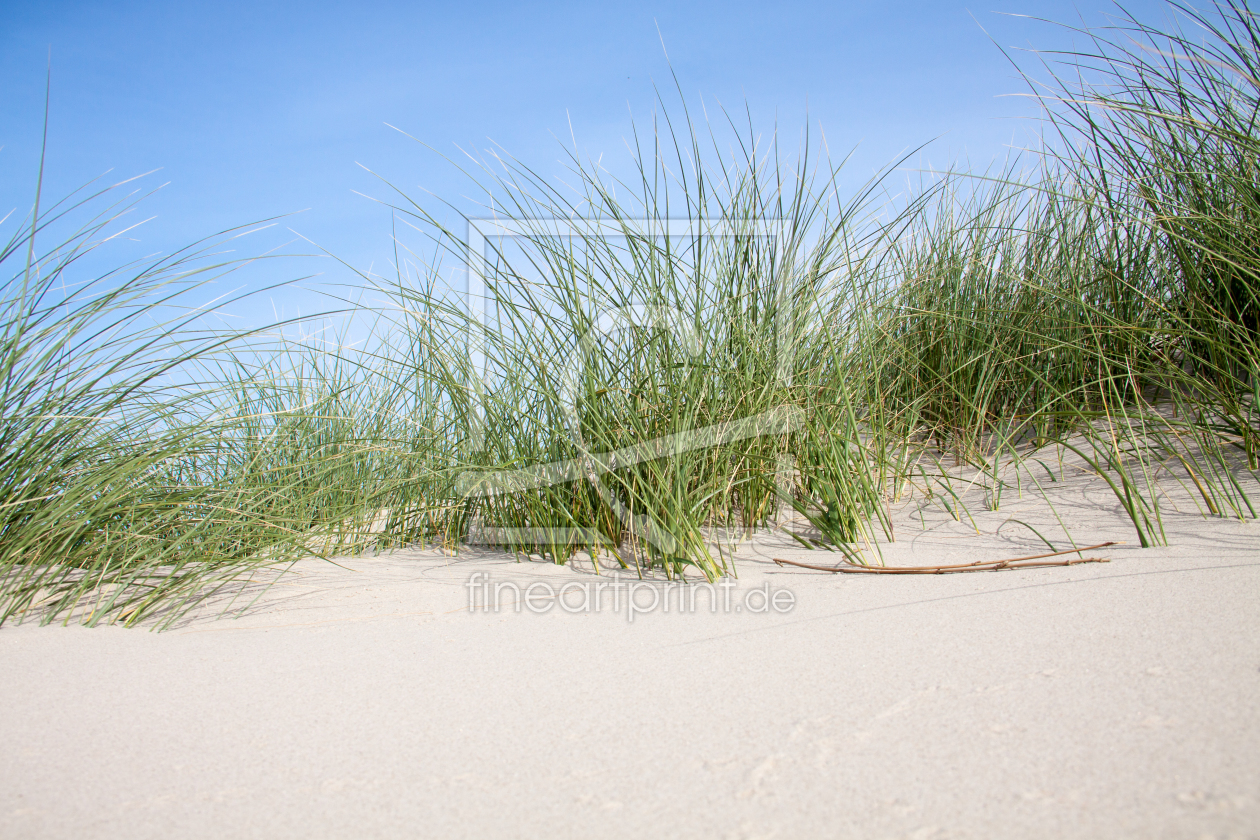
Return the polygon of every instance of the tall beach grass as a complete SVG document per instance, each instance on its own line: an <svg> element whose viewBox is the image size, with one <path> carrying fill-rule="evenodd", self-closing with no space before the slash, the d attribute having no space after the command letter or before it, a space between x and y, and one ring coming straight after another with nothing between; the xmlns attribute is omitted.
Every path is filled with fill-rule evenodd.
<svg viewBox="0 0 1260 840"><path fill-rule="evenodd" d="M449 547L476 540L564 564L576 556L646 575L733 575L732 545L792 511L811 525L797 539L872 564L895 534L888 509L895 500L932 493L961 521L970 503L951 488L965 471L994 510L1011 484L1036 486L1034 465L1051 453L1072 453L1114 493L1142 546L1164 543L1163 484L1191 487L1205 517L1251 518L1260 447L1260 302L1258 145L1260 24L1245 6L1227 3L1204 12L1173 7L1185 30L1121 18L1116 28L1085 31L1090 49L1049 57L1033 88L1047 114L1045 149L993 172L925 174L895 192L895 165L856 191L842 190L844 170L807 134L791 147L725 115L701 119L680 98L633 137L630 176L619 177L575 154L562 184L507 156L480 161L468 173L496 202L485 215L513 220L514 234L470 255L463 230L444 228L436 209L394 190L393 214L432 234L434 257L399 257L394 278L360 277L389 298L366 345L281 341L273 330L236 335L202 329L201 312L179 309L205 279L230 268L209 244L82 282L75 268L119 220L108 191L30 215L3 250L4 498L0 505L0 618L169 623L211 595L244 592L256 572L306 557L417 543ZM437 281L441 263L471 260L485 297L471 302ZM57 227L86 212L85 224L56 236Z"/></svg>

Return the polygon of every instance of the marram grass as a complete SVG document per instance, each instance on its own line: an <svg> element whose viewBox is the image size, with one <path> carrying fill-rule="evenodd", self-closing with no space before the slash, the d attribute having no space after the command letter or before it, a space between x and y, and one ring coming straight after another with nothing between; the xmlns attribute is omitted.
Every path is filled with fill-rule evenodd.
<svg viewBox="0 0 1260 840"><path fill-rule="evenodd" d="M1123 508L1141 545L1163 543L1163 483L1190 488L1206 517L1250 517L1260 450L1258 319L1260 27L1247 8L1231 4L1202 13L1181 9L1196 37L1127 20L1118 31L1089 31L1091 49L1060 57L1071 72L1043 98L1054 140L1033 171L928 177L905 198L888 198L888 173L848 197L838 189L840 170L805 136L793 156L751 130L694 121L684 102L635 137L633 174L623 180L576 156L563 186L506 157L469 173L499 201L490 211L514 219L596 219L603 226L576 236L543 222L485 256L485 304L471 311L420 259L381 288L392 298L366 348L279 341L270 333L221 335L179 307L201 281L229 269L206 246L66 287L117 216L106 191L77 206L34 212L3 250L0 353L5 369L0 517L0 618L167 624L209 597L248 593L257 572L305 557L419 542L455 547L471 537L562 563L586 551L597 563L649 574L735 574L722 538L772 526L789 509L814 526L805 545L841 550L855 563L879 563L879 544L895 539L888 505L911 494L930 494L962 522L971 517L957 478L966 470L990 509L1054 476L1047 462L1068 452L1097 472ZM400 192L393 210L433 234L438 253L464 259L464 238ZM664 237L661 231L681 221L720 226L723 236ZM85 227L58 235L67 214L88 213Z"/></svg>

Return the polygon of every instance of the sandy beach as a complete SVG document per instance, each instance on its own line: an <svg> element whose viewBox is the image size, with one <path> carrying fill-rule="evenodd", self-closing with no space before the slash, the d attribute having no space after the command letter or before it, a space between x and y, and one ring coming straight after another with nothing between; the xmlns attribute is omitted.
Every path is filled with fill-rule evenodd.
<svg viewBox="0 0 1260 840"><path fill-rule="evenodd" d="M10 838L542 837L1243 838L1260 836L1260 542L1255 524L1166 511L1169 547L1142 549L1102 482L1085 478L1056 490L1056 509L1080 544L1125 541L1090 554L1108 563L973 574L897 576L836 575L778 567L773 557L831 564L839 555L805 551L778 533L742 545L729 603L678 610L680 586L652 585L673 597L669 613L639 591L640 612L581 604L583 586L612 578L472 548L453 556L434 550L407 550L337 562L305 561L238 616L220 619L210 607L169 631L24 625L0 629L0 657L4 661L0 835ZM959 523L932 505L897 509L898 541L884 549L887 564L994 561L1045 550L1007 520L1049 516L1033 497ZM529 608L469 609L470 581L477 572L505 594L535 586ZM544 596L570 583L564 607Z"/></svg>
<svg viewBox="0 0 1260 840"><path fill-rule="evenodd" d="M374 838L713 838L801 840L1260 840L1260 11L1246 0L1124 3L1099 11L1051 0L979 10L945 2L745 4L449 4L120 4L13 3L0 30L9 118L1 131L0 371L0 840L370 840Z"/></svg>

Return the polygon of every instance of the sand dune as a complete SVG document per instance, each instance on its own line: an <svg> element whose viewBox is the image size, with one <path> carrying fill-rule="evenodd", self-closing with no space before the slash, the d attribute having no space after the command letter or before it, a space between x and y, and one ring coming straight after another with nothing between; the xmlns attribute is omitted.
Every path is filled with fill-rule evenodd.
<svg viewBox="0 0 1260 840"><path fill-rule="evenodd" d="M594 575L475 548L451 557L431 549L300 565L237 617L217 620L208 609L163 634L116 628L6 626L1 631L4 761L0 773L0 835L7 837L565 837L1242 837L1260 837L1260 534L1255 523L1203 518L1188 504L1165 511L1170 547L1140 549L1105 484L1086 475L1054 487L1055 510L1081 545L1113 539L1127 542L1096 553L1109 563L979 574L857 577L778 568L774 556L829 563L839 555L803 551L779 533L742 545L730 608L643 612L546 609L545 587L591 583ZM937 505L907 504L895 511L898 541L884 550L888 564L962 562L1034 553L1045 546L1013 518L1041 529L1057 527L1043 500L1030 496L958 523ZM493 583L536 584L533 610L468 611L468 580L477 571ZM792 592L791 610L740 610L757 590Z"/></svg>

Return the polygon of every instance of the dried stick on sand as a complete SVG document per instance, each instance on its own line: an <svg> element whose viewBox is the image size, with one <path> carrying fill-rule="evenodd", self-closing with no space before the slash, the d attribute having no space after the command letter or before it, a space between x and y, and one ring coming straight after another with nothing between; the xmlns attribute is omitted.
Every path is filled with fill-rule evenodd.
<svg viewBox="0 0 1260 840"><path fill-rule="evenodd" d="M848 562L837 566L821 566L774 558L774 562L780 566L789 565L814 570L837 573L919 574L938 574L973 571L994 571L1003 569L1054 566L1066 566L1098 562L1110 562L1105 558L1077 558L1059 561L1039 562L1046 558L1085 552L1115 545L1114 540L1081 548L991 562L979 561L967 564L935 566L888 567L865 566Z"/></svg>

